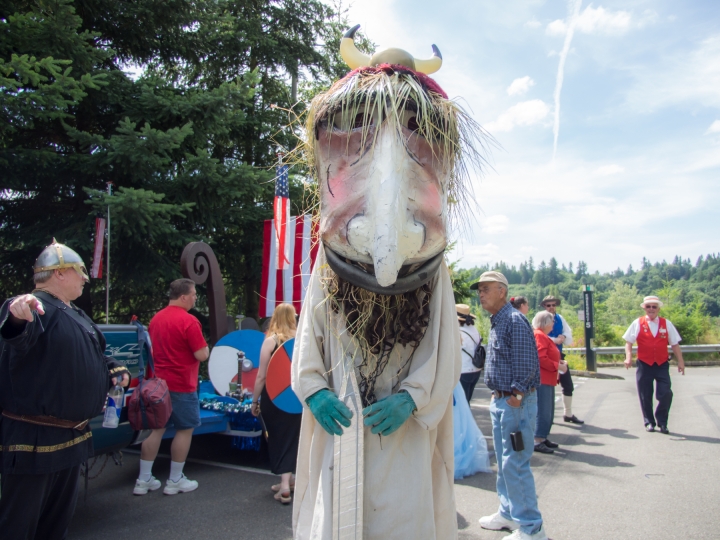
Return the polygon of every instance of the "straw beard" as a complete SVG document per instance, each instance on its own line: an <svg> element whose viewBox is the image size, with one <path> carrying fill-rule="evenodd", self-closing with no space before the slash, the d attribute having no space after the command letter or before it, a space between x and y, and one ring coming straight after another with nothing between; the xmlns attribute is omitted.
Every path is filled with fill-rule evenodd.
<svg viewBox="0 0 720 540"><path fill-rule="evenodd" d="M375 385L377 379L387 367L394 370L396 379L411 361L415 350L424 336L430 321L430 300L435 279L413 291L397 295L385 295L377 294L352 284L333 273L328 280L328 298L332 311L343 316L349 333L358 341L363 360L358 368L359 379L358 383L363 405L367 406L376 402ZM399 365L388 365L392 352L397 345L411 348L412 352L406 361ZM401 383L398 379L393 390Z"/></svg>

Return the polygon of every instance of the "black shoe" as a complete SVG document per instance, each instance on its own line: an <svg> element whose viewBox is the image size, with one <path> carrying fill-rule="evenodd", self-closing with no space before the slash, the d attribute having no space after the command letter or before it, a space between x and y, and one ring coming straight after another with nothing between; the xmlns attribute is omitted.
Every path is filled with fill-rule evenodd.
<svg viewBox="0 0 720 540"><path fill-rule="evenodd" d="M572 417L564 416L563 417L564 421L576 424L584 424L584 421L583 421L579 419L574 415L570 416Z"/></svg>
<svg viewBox="0 0 720 540"><path fill-rule="evenodd" d="M645 426L645 430L648 432L654 432L656 427L651 424L646 424Z"/></svg>
<svg viewBox="0 0 720 540"><path fill-rule="evenodd" d="M546 445L544 441L534 445L534 451L546 454L553 454L555 450L553 450Z"/></svg>
<svg viewBox="0 0 720 540"><path fill-rule="evenodd" d="M559 447L559 444L553 442L547 439L546 439L542 442L549 448L554 449Z"/></svg>
<svg viewBox="0 0 720 540"><path fill-rule="evenodd" d="M661 433L666 435L670 433L667 427L666 426L658 425L658 428Z"/></svg>

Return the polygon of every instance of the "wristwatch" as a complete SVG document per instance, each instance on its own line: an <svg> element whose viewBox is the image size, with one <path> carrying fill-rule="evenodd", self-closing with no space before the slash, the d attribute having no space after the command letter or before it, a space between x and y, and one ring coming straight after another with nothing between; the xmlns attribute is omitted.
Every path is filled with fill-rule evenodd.
<svg viewBox="0 0 720 540"><path fill-rule="evenodd" d="M522 401L522 400L524 397L524 395L515 393L516 392L512 392L512 396L514 396L518 401Z"/></svg>

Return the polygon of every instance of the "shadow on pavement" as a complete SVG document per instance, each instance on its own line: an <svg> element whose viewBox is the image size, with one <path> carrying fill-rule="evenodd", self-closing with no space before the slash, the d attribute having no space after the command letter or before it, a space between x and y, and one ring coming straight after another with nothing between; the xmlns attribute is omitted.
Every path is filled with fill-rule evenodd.
<svg viewBox="0 0 720 540"><path fill-rule="evenodd" d="M626 430L615 428L604 428L589 424L585 424L582 426L576 426L565 424L556 424L568 428L569 428L576 432L576 435L584 434L589 435L608 435L612 437L624 439L638 439L638 436L632 434Z"/></svg>
<svg viewBox="0 0 720 540"><path fill-rule="evenodd" d="M462 530L468 528L470 524L469 523L458 511L457 516L458 529Z"/></svg>
<svg viewBox="0 0 720 540"><path fill-rule="evenodd" d="M712 444L720 444L720 439L717 438L700 436L686 435L675 433L671 431L669 436L670 440L681 442L688 441L705 443Z"/></svg>
<svg viewBox="0 0 720 540"><path fill-rule="evenodd" d="M635 467L635 464L624 462L614 457L601 454L597 454L577 451L573 450L565 451L559 448L556 452L556 455L570 461L584 463L596 467L608 467L612 468L617 467Z"/></svg>
<svg viewBox="0 0 720 540"><path fill-rule="evenodd" d="M495 470L490 471L492 472L484 473L480 473L457 480L453 483L457 485L462 485L476 488L495 493L496 491L496 478L497 478Z"/></svg>

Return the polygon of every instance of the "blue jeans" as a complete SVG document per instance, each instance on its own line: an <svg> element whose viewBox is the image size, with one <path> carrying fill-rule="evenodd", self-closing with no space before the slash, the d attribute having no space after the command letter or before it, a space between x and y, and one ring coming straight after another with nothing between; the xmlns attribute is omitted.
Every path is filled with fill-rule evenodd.
<svg viewBox="0 0 720 540"><path fill-rule="evenodd" d="M522 531L527 534L535 534L542 526L542 517L538 508L534 479L530 466L530 460L534 450L533 440L538 408L536 391L525 396L520 407L509 406L507 397L492 400L490 408L493 432L493 436L498 468L496 489L500 501L499 512L505 519L511 519L519 524ZM510 433L521 430L525 449L519 452L514 451L511 444Z"/></svg>
<svg viewBox="0 0 720 540"><path fill-rule="evenodd" d="M540 385L537 389L537 396L538 406L537 419L535 429L535 438L547 439L550 430L553 423L555 406L555 387L548 385Z"/></svg>

